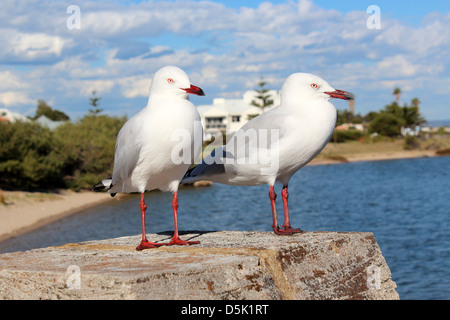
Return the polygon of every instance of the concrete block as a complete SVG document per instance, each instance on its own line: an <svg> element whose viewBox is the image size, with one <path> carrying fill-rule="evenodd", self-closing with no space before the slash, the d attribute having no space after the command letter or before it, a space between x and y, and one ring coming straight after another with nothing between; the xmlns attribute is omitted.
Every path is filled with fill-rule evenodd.
<svg viewBox="0 0 450 320"><path fill-rule="evenodd" d="M290 236L278 236L270 232L239 232L235 231L205 232L190 231L181 233L182 239L200 241L200 245L163 247L141 251L134 250L140 240L140 235L120 238L69 244L23 252L0 254L0 299L213 299L238 300L245 299L259 300L324 299L399 299L390 271L372 233L348 232L307 232ZM169 242L172 233L147 234L149 241Z"/></svg>

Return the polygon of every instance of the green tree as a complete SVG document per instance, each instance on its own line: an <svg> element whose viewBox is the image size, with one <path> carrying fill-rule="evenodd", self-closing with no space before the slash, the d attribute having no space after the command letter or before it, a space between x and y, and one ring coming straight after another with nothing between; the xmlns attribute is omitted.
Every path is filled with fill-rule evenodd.
<svg viewBox="0 0 450 320"><path fill-rule="evenodd" d="M397 104L399 103L400 96L402 92L400 88L398 87L394 88L394 89L392 94L395 95Z"/></svg>
<svg viewBox="0 0 450 320"><path fill-rule="evenodd" d="M421 116L418 106L409 106L405 104L402 108L395 102L385 107L384 112L392 114L399 118L404 120L404 125L409 127L419 125L427 121Z"/></svg>
<svg viewBox="0 0 450 320"><path fill-rule="evenodd" d="M404 112L404 117L406 121L406 125L413 126L420 125L426 122L426 120L420 113L419 104L420 106L421 101L417 98L413 98L411 101L411 106L406 108Z"/></svg>
<svg viewBox="0 0 450 320"><path fill-rule="evenodd" d="M378 112L372 111L368 113L363 117L364 122L369 123L378 115Z"/></svg>
<svg viewBox="0 0 450 320"><path fill-rule="evenodd" d="M54 121L66 121L70 120L69 116L67 116L64 112L54 109L53 109L43 100L39 99L38 101L36 113L32 120L36 120L37 119L41 116L43 115L50 119Z"/></svg>
<svg viewBox="0 0 450 320"><path fill-rule="evenodd" d="M413 98L411 102L411 105L414 107L419 108L419 106L421 102L417 97L415 98Z"/></svg>
<svg viewBox="0 0 450 320"><path fill-rule="evenodd" d="M68 123L55 129L55 136L65 147L66 160L65 165L65 183L71 188L77 190L85 188L89 188L100 180L112 174L116 138L120 129L126 121L126 117L113 117L102 115L94 117L87 115L76 123Z"/></svg>
<svg viewBox="0 0 450 320"><path fill-rule="evenodd" d="M255 97L259 100L252 100L251 104L254 106L261 108L263 112L266 107L273 105L273 99L270 99L272 95L268 94L268 93L270 89L266 89L267 82L264 79L262 75L259 82L258 83L258 87L260 88L255 89L255 90L257 94Z"/></svg>
<svg viewBox="0 0 450 320"><path fill-rule="evenodd" d="M50 189L64 186L63 177L64 164L66 159L66 154L64 146L55 139L51 131L36 124L31 122L22 122L18 121L13 123L0 123L0 188L9 189Z"/></svg>
<svg viewBox="0 0 450 320"><path fill-rule="evenodd" d="M346 109L344 110L339 110L338 108L337 113L337 118L336 125L340 125L346 123L355 123L353 124L361 123L364 121L363 117L359 114L354 115L352 112Z"/></svg>
<svg viewBox="0 0 450 320"><path fill-rule="evenodd" d="M383 136L394 137L399 135L401 127L404 126L405 122L404 120L391 113L382 111L378 114L375 117L369 124L369 133L377 133L383 135Z"/></svg>
<svg viewBox="0 0 450 320"><path fill-rule="evenodd" d="M426 119L420 114L419 109L418 107L412 106L410 107L404 107L403 110L403 118L405 121L405 125L411 127L420 125L426 122Z"/></svg>
<svg viewBox="0 0 450 320"><path fill-rule="evenodd" d="M94 116L95 118L101 111L102 113L103 109L98 108L101 98L96 96L96 92L95 89L92 93L92 97L90 99L89 97L90 103L89 103L93 108L94 109L89 109L89 114Z"/></svg>

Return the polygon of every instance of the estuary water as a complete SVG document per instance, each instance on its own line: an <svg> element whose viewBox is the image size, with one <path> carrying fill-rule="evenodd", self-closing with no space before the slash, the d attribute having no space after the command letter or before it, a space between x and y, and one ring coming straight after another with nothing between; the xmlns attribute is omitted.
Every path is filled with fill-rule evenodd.
<svg viewBox="0 0 450 320"><path fill-rule="evenodd" d="M449 229L450 207L450 157L430 158L306 166L294 176L289 184L291 225L309 231L356 231L373 232L391 271L401 299L450 299L450 238ZM267 186L240 187L215 184L211 187L203 188L186 187L179 190L179 230L212 230L271 231L271 213ZM0 253L92 240L140 234L139 195L134 195L125 199L89 209L26 234L0 242ZM148 233L173 230L173 219L170 193L150 192L145 195L148 207L146 228ZM281 187L275 188L278 195L279 224L282 224Z"/></svg>

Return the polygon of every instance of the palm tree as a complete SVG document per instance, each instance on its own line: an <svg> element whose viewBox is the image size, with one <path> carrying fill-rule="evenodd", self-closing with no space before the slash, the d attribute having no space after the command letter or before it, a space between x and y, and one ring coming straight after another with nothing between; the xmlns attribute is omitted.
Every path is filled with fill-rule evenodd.
<svg viewBox="0 0 450 320"><path fill-rule="evenodd" d="M413 123L415 125L420 125L426 122L426 120L420 113L419 106L421 102L417 97L411 100L411 105L413 105L409 108L410 110L411 115L412 113Z"/></svg>
<svg viewBox="0 0 450 320"><path fill-rule="evenodd" d="M351 114L354 115L354 109L355 101L356 100L353 99L349 100L349 106Z"/></svg>
<svg viewBox="0 0 450 320"><path fill-rule="evenodd" d="M419 108L419 104L422 102L417 98L413 98L411 102L412 106L416 108Z"/></svg>
<svg viewBox="0 0 450 320"><path fill-rule="evenodd" d="M400 97L400 96L402 92L400 88L398 87L396 87L393 91L393 95L397 96L396 97L396 101L398 105Z"/></svg>

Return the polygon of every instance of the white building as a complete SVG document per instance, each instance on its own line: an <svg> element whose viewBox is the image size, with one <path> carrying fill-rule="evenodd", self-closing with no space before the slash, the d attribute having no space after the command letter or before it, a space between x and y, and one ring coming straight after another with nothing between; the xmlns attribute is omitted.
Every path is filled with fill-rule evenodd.
<svg viewBox="0 0 450 320"><path fill-rule="evenodd" d="M218 130L225 132L229 135L237 131L252 118L262 113L262 109L251 104L253 100L259 100L254 96L258 94L254 91L248 91L244 93L243 99L237 99L215 98L212 105L201 105L197 107L200 114L202 123L204 130L204 141L209 141L213 135ZM270 90L268 93L273 101L273 105L264 109L264 112L280 104L280 96L278 91Z"/></svg>
<svg viewBox="0 0 450 320"><path fill-rule="evenodd" d="M0 108L0 118L10 122L21 121L27 122L30 121L29 119L22 115L18 113L7 110L9 109L4 108Z"/></svg>
<svg viewBox="0 0 450 320"><path fill-rule="evenodd" d="M35 120L35 122L44 127L46 127L51 130L54 130L61 125L62 125L69 121L54 121L50 119L44 115L41 115L40 117Z"/></svg>

